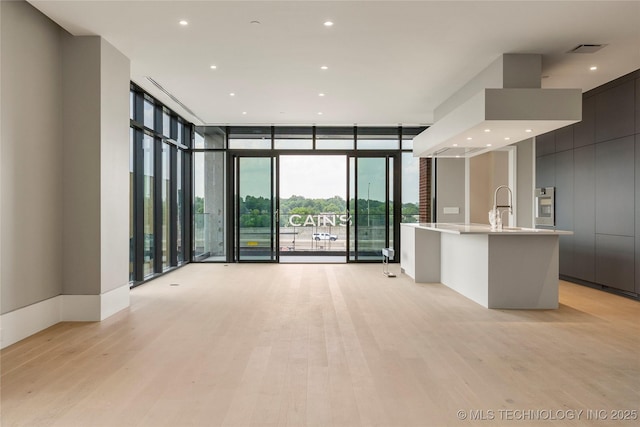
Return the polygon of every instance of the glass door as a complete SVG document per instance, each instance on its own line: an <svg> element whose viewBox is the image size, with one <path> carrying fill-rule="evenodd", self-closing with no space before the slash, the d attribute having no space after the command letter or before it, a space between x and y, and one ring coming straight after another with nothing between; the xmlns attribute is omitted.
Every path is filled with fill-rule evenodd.
<svg viewBox="0 0 640 427"><path fill-rule="evenodd" d="M394 171L394 156L374 157L358 157L352 156L349 160L349 209L352 219L349 229L349 261L381 260L381 249L388 247L394 247L394 187L393 183Z"/></svg>
<svg viewBox="0 0 640 427"><path fill-rule="evenodd" d="M346 263L347 232L349 221L346 203L347 155L335 155L281 154L278 161L279 171L279 259L281 263L302 262L309 263L322 262Z"/></svg>
<svg viewBox="0 0 640 427"><path fill-rule="evenodd" d="M276 230L278 219L276 188L277 165L275 157L243 157L237 156L235 160L236 181L235 198L235 257L237 261L251 261L278 262L278 236Z"/></svg>

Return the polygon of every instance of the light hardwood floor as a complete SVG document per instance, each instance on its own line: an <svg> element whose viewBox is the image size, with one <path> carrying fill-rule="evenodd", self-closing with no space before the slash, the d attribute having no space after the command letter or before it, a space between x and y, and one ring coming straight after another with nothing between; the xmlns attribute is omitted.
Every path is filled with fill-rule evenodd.
<svg viewBox="0 0 640 427"><path fill-rule="evenodd" d="M1 351L1 426L372 426L637 425L640 421L611 422L611 410L640 410L640 303L635 301L561 281L559 310L539 311L488 310L439 284L418 285L406 276L385 278L380 265L317 265L193 264L132 290L131 307L100 323L61 323ZM587 410L607 410L607 421L589 420ZM468 417L488 420L458 419L460 409Z"/></svg>

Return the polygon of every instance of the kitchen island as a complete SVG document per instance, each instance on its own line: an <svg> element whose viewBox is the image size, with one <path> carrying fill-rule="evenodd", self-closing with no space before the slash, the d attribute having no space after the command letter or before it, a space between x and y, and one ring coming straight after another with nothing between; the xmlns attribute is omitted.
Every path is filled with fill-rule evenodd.
<svg viewBox="0 0 640 427"><path fill-rule="evenodd" d="M401 228L401 269L418 283L441 283L487 308L516 309L554 309L558 307L558 278L559 236L573 233L565 231L511 227L505 227L501 230L494 230L488 225L474 224L426 223L402 223Z"/></svg>

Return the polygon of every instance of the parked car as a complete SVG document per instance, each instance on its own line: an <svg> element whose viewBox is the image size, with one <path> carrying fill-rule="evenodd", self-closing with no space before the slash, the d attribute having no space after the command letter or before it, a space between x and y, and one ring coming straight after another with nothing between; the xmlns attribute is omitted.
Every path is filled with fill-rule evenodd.
<svg viewBox="0 0 640 427"><path fill-rule="evenodd" d="M321 233L313 233L313 239L317 241L322 240L326 240L335 241L337 240L337 236L329 233L323 233L325 232Z"/></svg>

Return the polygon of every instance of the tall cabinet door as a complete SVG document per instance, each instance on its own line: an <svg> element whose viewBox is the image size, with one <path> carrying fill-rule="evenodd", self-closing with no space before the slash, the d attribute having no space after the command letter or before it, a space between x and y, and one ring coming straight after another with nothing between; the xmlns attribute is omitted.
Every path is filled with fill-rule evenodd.
<svg viewBox="0 0 640 427"><path fill-rule="evenodd" d="M573 256L575 277L586 281L595 282L595 165L595 145L588 145L574 150L574 218L573 222L574 238L574 252Z"/></svg>
<svg viewBox="0 0 640 427"><path fill-rule="evenodd" d="M574 153L572 149L571 150L555 153L556 175L555 179L556 183L556 203L555 207L556 223L556 228L562 230L573 231L574 203ZM571 276L575 276L574 265L574 235L560 236L559 238L559 268L560 274Z"/></svg>
<svg viewBox="0 0 640 427"><path fill-rule="evenodd" d="M596 282L614 288L630 291L634 291L635 259L634 255L635 237L635 138L631 136L596 144L596 229Z"/></svg>

